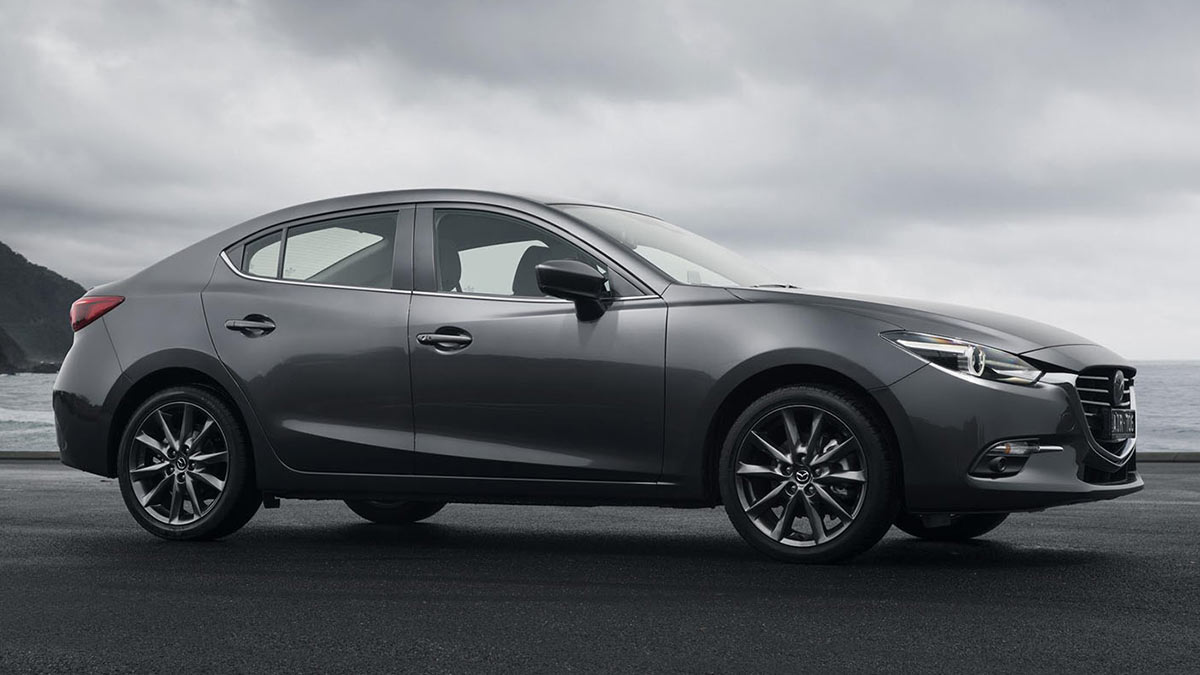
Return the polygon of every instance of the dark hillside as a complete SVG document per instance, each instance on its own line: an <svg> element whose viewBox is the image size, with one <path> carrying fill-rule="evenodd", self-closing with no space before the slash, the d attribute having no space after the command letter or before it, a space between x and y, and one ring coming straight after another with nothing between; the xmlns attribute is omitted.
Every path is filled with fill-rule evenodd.
<svg viewBox="0 0 1200 675"><path fill-rule="evenodd" d="M0 374L10 374L16 371L25 364L26 359L22 350L1 327L0 329Z"/></svg>
<svg viewBox="0 0 1200 675"><path fill-rule="evenodd" d="M0 330L6 333L21 349L28 360L61 362L72 343L72 333L69 323L69 309L71 304L86 292L80 285L44 267L33 264L4 244L0 242ZM0 343L0 352L5 350Z"/></svg>

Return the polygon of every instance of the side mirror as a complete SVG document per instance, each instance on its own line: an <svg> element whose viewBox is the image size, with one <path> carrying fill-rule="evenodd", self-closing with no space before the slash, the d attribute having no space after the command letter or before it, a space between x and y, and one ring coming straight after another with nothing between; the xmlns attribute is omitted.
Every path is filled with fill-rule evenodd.
<svg viewBox="0 0 1200 675"><path fill-rule="evenodd" d="M537 265L535 271L538 287L545 294L574 302L579 318L586 321L594 320L604 313L607 280L604 274L587 264L577 260L564 259L547 261Z"/></svg>

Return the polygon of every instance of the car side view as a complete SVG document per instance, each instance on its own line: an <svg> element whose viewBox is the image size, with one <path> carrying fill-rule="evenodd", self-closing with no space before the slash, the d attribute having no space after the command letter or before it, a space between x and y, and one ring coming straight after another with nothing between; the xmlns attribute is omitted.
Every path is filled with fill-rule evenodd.
<svg viewBox="0 0 1200 675"><path fill-rule="evenodd" d="M250 220L189 247L127 279L92 289L70 309L75 340L55 384L53 403L63 463L118 480L124 500L138 524L162 538L188 540L226 537L279 499L340 499L367 521L396 524L424 520L452 502L724 507L734 527L755 549L788 562L835 562L866 551L893 526L926 539L961 540L986 534L1014 512L1124 496L1144 487L1136 468L1135 369L1114 353L1075 334L1015 317L956 306L797 289L731 251L658 218L610 206L464 190L411 190L349 196L296 206Z"/></svg>

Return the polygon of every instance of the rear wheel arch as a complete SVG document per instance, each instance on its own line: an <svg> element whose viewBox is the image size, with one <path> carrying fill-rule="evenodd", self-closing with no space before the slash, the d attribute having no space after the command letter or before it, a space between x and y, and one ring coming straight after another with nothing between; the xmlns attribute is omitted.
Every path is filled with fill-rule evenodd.
<svg viewBox="0 0 1200 675"><path fill-rule="evenodd" d="M766 368L744 378L725 395L712 414L704 437L703 472L705 501L715 505L721 502L718 477L721 451L726 434L733 423L750 404L771 391L793 385L819 385L841 390L859 399L868 407L897 453L896 460L903 480L903 454L900 440L891 416L870 389L851 377L830 367L806 364L786 364Z"/></svg>
<svg viewBox="0 0 1200 675"><path fill-rule="evenodd" d="M228 404L242 426L242 431L252 438L244 409L224 384L208 373L193 367L183 366L168 366L142 373L122 394L114 409L109 427L107 443L107 464L110 476L117 476L117 459L122 435L133 414L142 403L159 391L178 386L195 386L208 390Z"/></svg>

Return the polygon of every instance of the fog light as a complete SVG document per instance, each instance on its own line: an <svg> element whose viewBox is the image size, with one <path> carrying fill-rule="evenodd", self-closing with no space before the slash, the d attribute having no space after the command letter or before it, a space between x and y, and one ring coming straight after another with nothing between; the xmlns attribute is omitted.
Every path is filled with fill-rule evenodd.
<svg viewBox="0 0 1200 675"><path fill-rule="evenodd" d="M1042 447L1038 444L1030 441L1005 441L1007 442L998 443L990 447L987 452L988 455L1015 456L1028 456L1040 452Z"/></svg>
<svg viewBox="0 0 1200 675"><path fill-rule="evenodd" d="M996 443L986 449L979 458L970 474L977 476L995 478L1011 476L1020 473L1030 456L1040 453L1064 450L1061 446L1043 445L1031 439L1003 441Z"/></svg>

